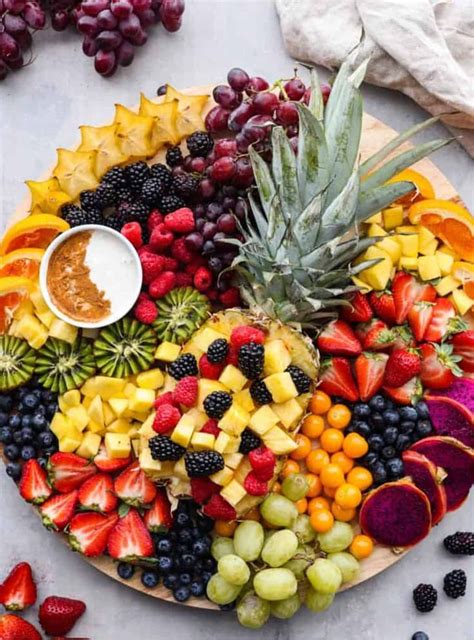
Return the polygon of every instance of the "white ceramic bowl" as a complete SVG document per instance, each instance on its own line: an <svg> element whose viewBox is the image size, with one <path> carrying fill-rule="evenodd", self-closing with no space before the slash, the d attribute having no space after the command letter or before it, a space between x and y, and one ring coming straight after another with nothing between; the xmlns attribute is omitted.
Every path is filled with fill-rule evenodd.
<svg viewBox="0 0 474 640"><path fill-rule="evenodd" d="M127 238L115 230L101 225L90 224L71 228L57 237L48 247L42 259L40 268L39 281L41 292L48 306L57 317L74 326L86 329L97 329L108 325L125 316L135 303L141 290L142 282L142 269L138 254ZM92 323L83 322L71 318L58 309L52 300L47 287L47 275L50 258L57 247L74 235L86 231L98 231L110 235L115 242L120 242L126 249L132 259L133 268L127 271L127 287L122 288L119 304L115 304L111 314L102 320ZM114 264L114 255L103 255L104 264L110 269Z"/></svg>

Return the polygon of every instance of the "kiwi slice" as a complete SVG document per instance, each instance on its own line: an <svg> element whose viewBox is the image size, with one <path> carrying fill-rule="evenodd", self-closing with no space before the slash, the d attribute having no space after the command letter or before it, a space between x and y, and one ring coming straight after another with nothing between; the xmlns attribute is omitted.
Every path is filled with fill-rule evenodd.
<svg viewBox="0 0 474 640"><path fill-rule="evenodd" d="M157 345L157 337L152 328L137 321L129 318L124 318L101 330L97 338L94 342L94 353L98 367L103 375L122 378L147 370L154 359L154 355Z"/></svg>
<svg viewBox="0 0 474 640"><path fill-rule="evenodd" d="M0 390L5 391L26 383L33 375L36 356L35 350L31 348L25 340L11 336L4 335L0 337Z"/></svg>
<svg viewBox="0 0 474 640"><path fill-rule="evenodd" d="M69 390L79 388L90 377L95 373L96 366L91 344L85 339L79 338L72 344L56 338L49 338L38 354L35 370L38 376L39 382L47 389L62 394Z"/></svg>
<svg viewBox="0 0 474 640"><path fill-rule="evenodd" d="M182 287L171 291L157 302L158 312L158 317L153 324L153 326L159 338L163 341L168 341L177 344L181 344L187 341L194 333L208 318L210 314L210 306L209 299L192 287Z"/></svg>

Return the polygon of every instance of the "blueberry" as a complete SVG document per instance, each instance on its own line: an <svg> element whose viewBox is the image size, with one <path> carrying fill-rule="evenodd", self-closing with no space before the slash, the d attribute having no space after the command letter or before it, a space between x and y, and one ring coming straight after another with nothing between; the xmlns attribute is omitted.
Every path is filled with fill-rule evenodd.
<svg viewBox="0 0 474 640"><path fill-rule="evenodd" d="M178 540L178 536L176 531L169 531L167 535L172 542L176 542Z"/></svg>
<svg viewBox="0 0 474 640"><path fill-rule="evenodd" d="M30 413L34 411L39 405L39 399L36 394L32 393L28 393L30 394L25 395L22 401L22 402L24 406L24 411L28 413Z"/></svg>
<svg viewBox="0 0 474 640"><path fill-rule="evenodd" d="M21 419L20 415L16 414L9 417L8 424L12 429L16 429L20 428L21 424Z"/></svg>
<svg viewBox="0 0 474 640"><path fill-rule="evenodd" d="M190 529L191 536L193 540L197 540L201 535L201 533L197 527L194 527Z"/></svg>
<svg viewBox="0 0 474 640"><path fill-rule="evenodd" d="M13 401L12 397L8 394L7 393L4 393L0 394L0 410L8 413L11 409L13 405Z"/></svg>
<svg viewBox="0 0 474 640"><path fill-rule="evenodd" d="M174 574L170 574L166 576L165 576L163 580L163 583L165 587L171 590L174 590L179 584L179 579L178 575Z"/></svg>
<svg viewBox="0 0 474 640"><path fill-rule="evenodd" d="M13 432L13 441L14 443L19 445L22 444L22 435L21 430L18 430Z"/></svg>
<svg viewBox="0 0 474 640"><path fill-rule="evenodd" d="M369 468L373 468L371 467L378 462L378 457L376 453L372 451L369 451L360 461L363 465Z"/></svg>
<svg viewBox="0 0 474 640"><path fill-rule="evenodd" d="M188 544L180 543L175 546L175 551L177 556L181 556L189 552L190 548Z"/></svg>
<svg viewBox="0 0 474 640"><path fill-rule="evenodd" d="M205 537L197 540L193 543L192 550L195 555L199 557L203 557L209 553L210 545L209 541Z"/></svg>
<svg viewBox="0 0 474 640"><path fill-rule="evenodd" d="M396 451L394 447L390 445L387 445L382 449L381 454L383 458L388 459L392 458L396 455Z"/></svg>
<svg viewBox="0 0 474 640"><path fill-rule="evenodd" d="M181 528L179 529L184 529L190 526L191 524L191 520L188 514L184 512L181 512L176 515L175 522L176 527Z"/></svg>
<svg viewBox="0 0 474 640"><path fill-rule="evenodd" d="M48 422L45 416L41 414L37 413L35 413L31 420L32 425L31 426L37 431L43 431L47 428L48 424Z"/></svg>
<svg viewBox="0 0 474 640"><path fill-rule="evenodd" d="M180 560L180 567L187 570L192 570L194 567L195 562L196 558L193 554L184 554Z"/></svg>
<svg viewBox="0 0 474 640"><path fill-rule="evenodd" d="M128 580L132 578L135 572L135 566L131 564L124 562L120 562L117 566L117 575L124 580Z"/></svg>
<svg viewBox="0 0 474 640"><path fill-rule="evenodd" d="M2 426L0 429L0 442L6 445L11 443L13 440L13 433L11 428L7 426Z"/></svg>
<svg viewBox="0 0 474 640"><path fill-rule="evenodd" d="M180 583L180 584L185 586L189 586L192 580L192 577L190 573L184 572L185 573L181 573L179 577Z"/></svg>
<svg viewBox="0 0 474 640"><path fill-rule="evenodd" d="M29 444L33 443L35 437L35 433L31 427L23 427L20 432L21 436L21 440L22 444Z"/></svg>
<svg viewBox="0 0 474 640"><path fill-rule="evenodd" d="M212 576L213 574L213 572L209 571L203 571L201 575L201 579L203 580L204 584L207 584Z"/></svg>
<svg viewBox="0 0 474 640"><path fill-rule="evenodd" d="M174 567L174 562L172 558L168 556L161 556L158 560L158 566L159 570L162 574L166 574L171 572L171 571Z"/></svg>
<svg viewBox="0 0 474 640"><path fill-rule="evenodd" d="M58 451L58 446L55 442L55 444L49 447L47 447L43 448L43 454L47 456L51 456L52 455Z"/></svg>
<svg viewBox="0 0 474 640"><path fill-rule="evenodd" d="M31 445L26 445L22 447L20 455L21 455L22 460L27 461L36 457L36 449Z"/></svg>
<svg viewBox="0 0 474 640"><path fill-rule="evenodd" d="M20 415L26 414L27 412L25 406L21 400L17 405L16 408Z"/></svg>
<svg viewBox="0 0 474 640"><path fill-rule="evenodd" d="M38 434L37 439L38 444L43 448L47 448L50 447L56 443L56 439L55 435L51 432L49 431L45 431L47 432L42 432Z"/></svg>
<svg viewBox="0 0 474 640"><path fill-rule="evenodd" d="M48 458L46 457L40 456L42 457L38 457L37 460L39 464L41 467L42 468L46 470L48 465Z"/></svg>
<svg viewBox="0 0 474 640"><path fill-rule="evenodd" d="M429 637L425 632L421 631L416 631L412 636L411 640L429 640Z"/></svg>
<svg viewBox="0 0 474 640"><path fill-rule="evenodd" d="M398 436L398 430L396 427L392 426L388 426L384 431L382 435L385 442L385 443L390 445L395 443L396 440Z"/></svg>
<svg viewBox="0 0 474 640"><path fill-rule="evenodd" d="M371 408L368 404L364 403L359 403L354 406L353 412L353 416L359 418L366 418L370 417L371 413Z"/></svg>
<svg viewBox="0 0 474 640"><path fill-rule="evenodd" d="M4 453L7 459L13 462L17 461L19 457L20 453L20 451L19 447L15 444L10 444L4 447Z"/></svg>
<svg viewBox="0 0 474 640"><path fill-rule="evenodd" d="M52 418L57 411L58 407L57 403L53 403L55 402L48 404L46 408L46 416L50 418Z"/></svg>
<svg viewBox="0 0 474 640"><path fill-rule="evenodd" d="M195 564L194 569L195 576L196 575L200 575L204 569L204 565L202 560L198 559Z"/></svg>
<svg viewBox="0 0 474 640"><path fill-rule="evenodd" d="M381 412L385 409L386 405L386 402L384 397L380 395L375 395L370 399L369 404L370 408L375 411L377 412Z"/></svg>
<svg viewBox="0 0 474 640"><path fill-rule="evenodd" d="M22 428L25 427L32 428L33 418L32 416L27 414L28 415L23 415L21 419L21 424Z"/></svg>
<svg viewBox="0 0 474 640"><path fill-rule="evenodd" d="M184 602L188 600L190 596L190 589L184 586L179 587L173 591L173 595L175 599L179 602Z"/></svg>
<svg viewBox="0 0 474 640"><path fill-rule="evenodd" d="M192 541L192 537L191 533L189 529L182 529L182 530L178 532L178 536L179 540L183 543L189 543Z"/></svg>
<svg viewBox="0 0 474 640"><path fill-rule="evenodd" d="M391 409L386 409L382 414L384 420L386 424L393 425L397 425L400 421L400 417L398 411Z"/></svg>
<svg viewBox="0 0 474 640"><path fill-rule="evenodd" d="M204 593L204 586L201 580L193 580L190 586L190 590L191 594L195 597L201 597Z"/></svg>
<svg viewBox="0 0 474 640"><path fill-rule="evenodd" d="M207 533L213 530L214 526L214 520L206 516L202 515L198 515L195 520L196 524L196 525L203 533Z"/></svg>
<svg viewBox="0 0 474 640"><path fill-rule="evenodd" d="M43 402L47 404L51 403L55 401L55 394L52 392L44 390L41 394L41 398Z"/></svg>
<svg viewBox="0 0 474 640"><path fill-rule="evenodd" d="M423 418L429 418L429 411L428 406L425 401L419 401L416 405L415 407L418 417Z"/></svg>
<svg viewBox="0 0 474 640"><path fill-rule="evenodd" d="M411 440L410 436L403 434L402 434L397 437L395 444L395 447L397 452L401 452L408 448L411 444Z"/></svg>
<svg viewBox="0 0 474 640"><path fill-rule="evenodd" d="M166 538L160 539L156 545L156 549L157 553L162 554L166 554L164 555L171 553L173 547L172 543L169 539Z"/></svg>
<svg viewBox="0 0 474 640"><path fill-rule="evenodd" d="M235 609L236 607L236 601L231 602L231 603L223 605L219 605L219 609L223 611L231 611Z"/></svg>
<svg viewBox="0 0 474 640"><path fill-rule="evenodd" d="M374 481L377 485L383 484L387 478L387 473L384 464L380 461L378 461L371 470L373 475Z"/></svg>
<svg viewBox="0 0 474 640"><path fill-rule="evenodd" d="M431 434L432 432L432 425L430 421L428 420L419 420L416 426L415 432L416 434L419 438L423 438Z"/></svg>
<svg viewBox="0 0 474 640"><path fill-rule="evenodd" d="M383 437L379 434L375 433L376 434L372 434L367 438L367 442L371 451L376 452L380 452L384 445L384 441Z"/></svg>
<svg viewBox="0 0 474 640"><path fill-rule="evenodd" d="M374 430L380 432L384 429L385 425L384 419L380 413L376 412L372 414L372 415L369 419L369 421Z"/></svg>
<svg viewBox="0 0 474 640"><path fill-rule="evenodd" d="M388 475L390 479L395 479L403 476L404 470L403 462L400 458L394 457L387 461L385 466Z"/></svg>
<svg viewBox="0 0 474 640"><path fill-rule="evenodd" d="M147 570L142 572L141 579L142 584L147 588L151 589L155 588L158 584L159 578L158 574L154 571Z"/></svg>
<svg viewBox="0 0 474 640"><path fill-rule="evenodd" d="M372 431L370 427L367 423L368 422L358 420L354 424L354 431L365 438L366 438L370 435Z"/></svg>
<svg viewBox="0 0 474 640"><path fill-rule="evenodd" d="M22 471L22 467L20 463L16 462L9 462L6 466L6 472L9 477L11 477L14 481L18 481L21 477Z"/></svg>
<svg viewBox="0 0 474 640"><path fill-rule="evenodd" d="M0 427L2 427L8 424L8 420L9 418L8 414L2 411L0 411Z"/></svg>
<svg viewBox="0 0 474 640"><path fill-rule="evenodd" d="M399 428L399 432L403 434L408 434L412 433L415 428L416 424L412 421L407 421L405 420L400 423Z"/></svg>
<svg viewBox="0 0 474 640"><path fill-rule="evenodd" d="M418 416L417 412L415 408L411 406L404 406L400 407L398 411L399 411L400 418L403 422L403 420L410 421L416 421L418 417Z"/></svg>
<svg viewBox="0 0 474 640"><path fill-rule="evenodd" d="M204 560L203 564L206 571L215 572L217 565L217 564L214 558L210 557L205 559Z"/></svg>

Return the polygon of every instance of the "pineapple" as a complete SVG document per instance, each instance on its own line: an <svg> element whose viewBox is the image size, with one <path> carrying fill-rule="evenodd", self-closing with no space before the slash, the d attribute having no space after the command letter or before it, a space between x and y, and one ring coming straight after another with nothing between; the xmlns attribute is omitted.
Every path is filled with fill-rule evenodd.
<svg viewBox="0 0 474 640"><path fill-rule="evenodd" d="M120 458L127 458L131 452L131 442L130 438L127 434L107 432L105 436L104 441L108 457L113 459Z"/></svg>
<svg viewBox="0 0 474 640"><path fill-rule="evenodd" d="M63 340L71 344L75 343L78 333L78 328L63 321L55 317L49 327L49 336Z"/></svg>
<svg viewBox="0 0 474 640"><path fill-rule="evenodd" d="M238 368L231 364L228 364L224 369L221 374L219 378L219 382L234 392L241 391L247 382L247 379L241 372Z"/></svg>

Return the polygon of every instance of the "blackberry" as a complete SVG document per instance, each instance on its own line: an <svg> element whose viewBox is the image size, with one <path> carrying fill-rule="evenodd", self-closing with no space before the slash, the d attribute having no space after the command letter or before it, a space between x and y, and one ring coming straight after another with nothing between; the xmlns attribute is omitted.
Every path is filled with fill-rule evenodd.
<svg viewBox="0 0 474 640"><path fill-rule="evenodd" d="M433 610L437 603L437 591L432 584L426 584L420 583L413 591L413 599L416 609L421 612L429 612Z"/></svg>
<svg viewBox="0 0 474 640"><path fill-rule="evenodd" d="M151 166L150 173L151 171L151 177L158 179L162 183L165 190L171 186L172 182L172 175L168 167L162 163L158 163Z"/></svg>
<svg viewBox="0 0 474 640"><path fill-rule="evenodd" d="M158 178L152 177L146 180L143 184L141 191L141 197L143 202L148 205L153 207L158 205L160 198L164 195L165 187L161 181Z"/></svg>
<svg viewBox="0 0 474 640"><path fill-rule="evenodd" d="M272 396L265 384L263 380L255 380L250 387L250 393L252 398L257 404L262 405L271 403L273 400Z"/></svg>
<svg viewBox="0 0 474 640"><path fill-rule="evenodd" d="M83 225L88 223L88 217L86 212L82 211L82 209L76 206L72 205L67 205L62 208L63 219L72 227Z"/></svg>
<svg viewBox="0 0 474 640"><path fill-rule="evenodd" d="M141 203L132 203L124 202L119 205L117 209L117 214L122 215L127 222L132 222L136 221L145 223L147 221L149 214L149 210L147 206Z"/></svg>
<svg viewBox="0 0 474 640"><path fill-rule="evenodd" d="M171 363L168 369L168 373L177 380L179 380L186 376L198 376L198 368L196 359L194 355L187 353L189 354L184 354Z"/></svg>
<svg viewBox="0 0 474 640"><path fill-rule="evenodd" d="M118 189L117 189L115 193L115 203L131 202L135 201L135 198L132 193L128 187L122 187Z"/></svg>
<svg viewBox="0 0 474 640"><path fill-rule="evenodd" d="M462 570L458 569L452 571L445 575L443 582L443 588L447 596L451 598L456 599L465 595L467 580L466 573Z"/></svg>
<svg viewBox="0 0 474 640"><path fill-rule="evenodd" d="M261 446L261 441L259 437L255 434L248 428L245 428L241 435L241 438L239 448L239 452L243 454L247 454L251 451Z"/></svg>
<svg viewBox="0 0 474 640"><path fill-rule="evenodd" d="M172 167L180 165L183 163L183 157L182 152L179 146L173 146L167 149L166 156L166 161L168 165Z"/></svg>
<svg viewBox="0 0 474 640"><path fill-rule="evenodd" d="M215 451L202 451L198 452L188 452L185 456L185 467L189 477L199 477L208 476L221 470L224 468L224 459L222 455Z"/></svg>
<svg viewBox="0 0 474 640"><path fill-rule="evenodd" d="M120 232L125 223L125 219L122 215L118 214L112 214L106 218L104 224L108 227Z"/></svg>
<svg viewBox="0 0 474 640"><path fill-rule="evenodd" d="M210 418L214 418L221 419L226 411L232 406L232 395L223 391L215 391L208 395L204 400L203 404L205 412Z"/></svg>
<svg viewBox="0 0 474 640"><path fill-rule="evenodd" d="M263 345L253 342L249 342L241 347L238 354L238 364L240 369L245 376L250 379L255 379L259 377L263 371L264 359L264 349Z"/></svg>
<svg viewBox="0 0 474 640"><path fill-rule="evenodd" d="M149 445L151 456L154 460L165 461L178 461L186 452L185 448L174 442L167 436L163 435L158 435L153 437L149 441Z"/></svg>
<svg viewBox="0 0 474 640"><path fill-rule="evenodd" d="M207 133L203 131L198 131L189 136L186 142L187 147L190 153L194 158L199 156L206 157L212 150L214 146L214 142L212 137Z"/></svg>
<svg viewBox="0 0 474 640"><path fill-rule="evenodd" d="M100 210L100 205L96 195L95 191L91 190L85 190L80 193L80 205L83 211L89 211Z"/></svg>
<svg viewBox="0 0 474 640"><path fill-rule="evenodd" d="M228 342L224 339L217 339L210 344L207 351L207 358L210 362L214 364L223 362L227 355L229 347Z"/></svg>
<svg viewBox="0 0 474 640"><path fill-rule="evenodd" d="M139 161L131 164L125 167L125 174L127 178L129 185L133 192L139 193L144 183L150 176L150 171L147 163L143 161Z"/></svg>
<svg viewBox="0 0 474 640"><path fill-rule="evenodd" d="M474 532L456 532L456 533L446 537L443 541L444 546L449 553L457 555L474 555Z"/></svg>
<svg viewBox="0 0 474 640"><path fill-rule="evenodd" d="M286 370L290 375L296 387L299 394L306 393L310 392L311 380L299 367L295 366L289 366Z"/></svg>
<svg viewBox="0 0 474 640"><path fill-rule="evenodd" d="M169 195L165 196L162 196L159 201L158 206L161 213L164 214L170 213L179 209L185 206L185 202L179 197L175 195Z"/></svg>
<svg viewBox="0 0 474 640"><path fill-rule="evenodd" d="M113 186L108 183L104 182L99 184L95 192L97 200L99 207L103 209L107 207L112 206L116 203L116 192Z"/></svg>
<svg viewBox="0 0 474 640"><path fill-rule="evenodd" d="M108 171L103 177L101 181L103 183L108 183L116 189L128 187L128 182L125 171L122 167L115 166Z"/></svg>
<svg viewBox="0 0 474 640"><path fill-rule="evenodd" d="M199 184L199 180L194 177L190 175L178 175L173 178L173 186L175 194L184 198L189 198L193 196L196 192L198 188Z"/></svg>

